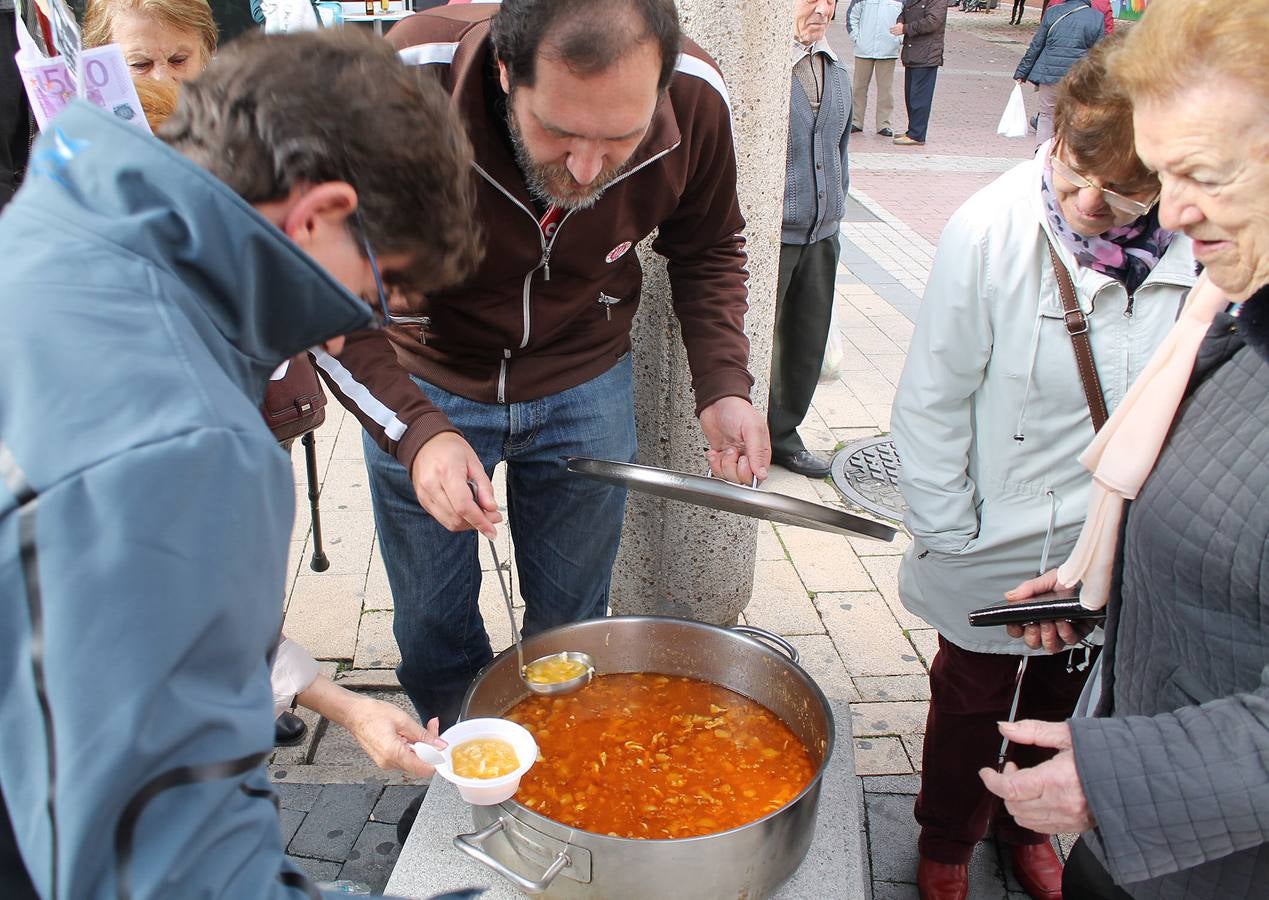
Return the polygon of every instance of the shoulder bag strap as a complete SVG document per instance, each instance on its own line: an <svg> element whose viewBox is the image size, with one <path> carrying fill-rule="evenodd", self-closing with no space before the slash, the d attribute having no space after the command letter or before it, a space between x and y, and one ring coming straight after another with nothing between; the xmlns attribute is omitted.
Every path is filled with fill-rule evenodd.
<svg viewBox="0 0 1269 900"><path fill-rule="evenodd" d="M1064 312L1064 322L1072 342L1082 387L1086 398L1095 432L1099 431L1108 418L1108 412L1098 374L1095 365L1088 335L1089 325L1088 320L1078 304L1070 275L1058 256L1050 240L1047 245Z"/></svg>

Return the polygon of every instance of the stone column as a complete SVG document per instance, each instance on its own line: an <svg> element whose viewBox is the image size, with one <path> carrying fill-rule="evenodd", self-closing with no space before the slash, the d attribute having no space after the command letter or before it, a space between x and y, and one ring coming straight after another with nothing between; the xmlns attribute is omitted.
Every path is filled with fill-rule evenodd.
<svg viewBox="0 0 1269 900"><path fill-rule="evenodd" d="M756 378L752 398L760 410L766 406L779 250L790 79L787 62L792 20L791 0L677 0L685 32L717 59L725 77L732 104L741 203L747 224L750 307L745 326L751 344L750 369ZM675 615L725 625L735 624L752 591L755 561L756 525L753 520L631 492L613 581L612 606L615 613ZM640 250L645 273L642 301L633 332L639 462L695 473L706 472L705 440L695 417L691 379L677 321L673 316L665 264L646 244Z"/></svg>

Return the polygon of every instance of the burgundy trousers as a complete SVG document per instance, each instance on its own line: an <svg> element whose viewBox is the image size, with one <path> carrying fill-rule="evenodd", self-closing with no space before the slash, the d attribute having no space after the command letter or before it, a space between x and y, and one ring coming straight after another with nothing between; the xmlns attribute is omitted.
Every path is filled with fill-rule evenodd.
<svg viewBox="0 0 1269 900"><path fill-rule="evenodd" d="M923 753L921 788L915 804L915 817L921 827L918 847L921 857L945 864L968 864L974 848L992 825L996 839L1005 844L1035 844L1047 841L1049 837L1019 826L976 774L981 767L995 767L1002 738L996 723L1008 718L1020 656L971 652L939 636L939 649L930 671L931 695ZM1089 672L1088 665L1077 669L1072 665L1095 659L1097 650L1087 657L1083 648L1029 658L1016 718L1064 721L1071 714ZM1052 750L1010 744L1008 758L1022 768L1034 766L1055 754Z"/></svg>

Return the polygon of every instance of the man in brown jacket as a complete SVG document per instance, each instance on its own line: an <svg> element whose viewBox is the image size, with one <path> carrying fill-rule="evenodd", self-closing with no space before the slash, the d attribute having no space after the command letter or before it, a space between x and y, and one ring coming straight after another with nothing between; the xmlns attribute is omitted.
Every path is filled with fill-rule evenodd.
<svg viewBox="0 0 1269 900"><path fill-rule="evenodd" d="M368 429L365 449L380 544L395 603L394 631L403 657L397 674L422 716L453 722L471 677L493 657L477 604L481 580L476 531L491 537L500 517L489 478L498 462L507 462L508 509L525 609L524 634L604 614L624 512L625 490L569 475L561 458L576 455L630 461L636 457L629 331L641 290L641 270L633 246L656 229L655 250L668 258L674 305L688 355L696 404L713 472L736 482L765 477L771 454L765 422L749 402L746 271L730 114L723 81L713 61L681 34L672 0L510 0L499 5L452 5L404 19L387 37L405 59L433 71L465 124L474 149L473 186L486 253L479 270L455 288L415 298L396 328L351 339L343 357L318 359L334 390ZM428 209L419 210L419 230L435 229Z"/></svg>
<svg viewBox="0 0 1269 900"><path fill-rule="evenodd" d="M891 30L892 34L904 36L901 58L904 68L904 86L908 123L907 132L894 138L894 144L904 146L919 146L925 143L938 69L943 63L947 9L947 0L905 0L898 22Z"/></svg>

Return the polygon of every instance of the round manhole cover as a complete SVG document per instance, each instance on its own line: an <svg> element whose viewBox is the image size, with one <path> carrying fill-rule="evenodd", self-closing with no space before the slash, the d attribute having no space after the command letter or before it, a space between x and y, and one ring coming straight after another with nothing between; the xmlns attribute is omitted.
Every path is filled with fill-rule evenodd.
<svg viewBox="0 0 1269 900"><path fill-rule="evenodd" d="M833 457L831 474L834 484L848 501L867 511L886 518L901 521L906 508L898 487L899 460L892 440L885 437L860 440L847 445Z"/></svg>

